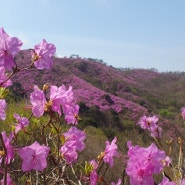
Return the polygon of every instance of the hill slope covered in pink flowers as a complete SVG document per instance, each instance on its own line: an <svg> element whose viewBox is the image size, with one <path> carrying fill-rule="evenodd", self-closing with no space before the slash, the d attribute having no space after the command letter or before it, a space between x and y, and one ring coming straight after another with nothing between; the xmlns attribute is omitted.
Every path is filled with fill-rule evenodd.
<svg viewBox="0 0 185 185"><path fill-rule="evenodd" d="M143 115L158 115L164 122L174 120L180 113L181 107L185 106L185 73L173 72L160 73L155 70L135 69L117 69L111 66L107 66L102 60L81 58L80 57L70 58L60 58L54 57L54 65L52 70L39 70L33 69L28 71L24 71L15 76L13 80L15 84L12 88L13 94L17 94L29 98L29 94L33 91L33 85L37 85L41 87L46 83L48 83L60 86L64 84L68 87L72 85L77 102L81 105L81 114L86 117L87 113L90 117L83 120L84 125L102 126L106 128L114 128L123 129L126 127L132 127L132 123L137 122ZM18 65L22 67L29 65L30 59L30 55L28 49L20 52L16 60Z"/></svg>

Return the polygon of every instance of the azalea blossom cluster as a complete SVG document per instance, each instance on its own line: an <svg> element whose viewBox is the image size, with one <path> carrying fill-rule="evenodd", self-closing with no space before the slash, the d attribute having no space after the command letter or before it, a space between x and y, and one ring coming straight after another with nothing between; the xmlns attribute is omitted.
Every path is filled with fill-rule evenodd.
<svg viewBox="0 0 185 185"><path fill-rule="evenodd" d="M68 164L70 164L77 161L78 157L77 151L81 151L80 152L84 150L85 146L84 139L85 141L86 136L85 132L77 129L76 127L71 127L68 131L63 134L64 138L64 143L62 147L60 149L61 154L64 159L65 159Z"/></svg>
<svg viewBox="0 0 185 185"><path fill-rule="evenodd" d="M5 74L5 69L13 69L15 73L17 65L15 61L16 56L20 50L22 45L23 45L22 41L15 37L11 37L5 32L3 28L0 28L0 87L7 87L11 85L12 83L9 78ZM46 68L47 69L51 69L53 64L52 57L56 51L56 49L54 45L49 43L48 44L44 38L41 43L37 44L32 51L32 63L30 67L34 66L38 69L42 69ZM2 93L0 99L0 101L1 108L0 109L0 119L5 121L6 117L5 112L6 104L5 100L2 98L4 98Z"/></svg>
<svg viewBox="0 0 185 185"><path fill-rule="evenodd" d="M81 172L79 176L75 174L75 170L73 169L73 165L78 162L79 155L85 148L86 132L77 128L79 120L79 106L76 102L71 85L68 89L64 84L59 87L51 84L45 84L42 89L35 85L33 86L33 90L30 95L31 113L29 118L23 116L16 113L13 115L15 122L9 135L4 131L0 133L1 146L0 153L0 174L3 174L3 179L0 181L2 185L11 185L15 183L12 174L20 172L27 180L24 184L29 184L32 178L36 181L35 185L40 183L45 184L48 182L51 184L74 184L73 179L69 179L70 175L67 174L70 167L75 180L80 184L88 184L93 185L104 184L108 184L104 178L98 174L104 163L112 169L115 163L114 158L120 157L117 144L117 136L111 141L106 141L104 151L99 154L97 158L85 162L85 166L80 166ZM17 37L11 37L5 32L3 28L0 28L0 120L4 121L6 118L6 112L7 104L5 99L8 93L7 88L12 85L11 77L22 70L27 70L33 67L40 69L52 69L53 63L52 58L56 51L55 46L44 39L31 50L31 63L25 68L19 68L16 62L15 57L19 52L23 43ZM153 175L160 174L164 174L164 168L169 166L172 161L170 157L168 157L164 151L160 149L153 143L148 147L133 146L130 140L128 143L128 159L126 165L126 173L130 180L130 185L155 185ZM157 123L159 119L156 116L150 117L143 116L137 124L142 128L149 131L152 137L159 139L161 136L162 129ZM40 128L39 133L41 137L39 141L31 139L35 138L35 133L28 133L28 129L33 118L39 122L41 116L47 115L49 120L47 123L40 123ZM30 137L29 142L23 146L17 145L17 139L21 133L26 134ZM165 176L159 185L176 185L175 183ZM110 185L121 185L123 179L117 179L117 182L111 182ZM17 159L22 162L16 163L16 170L14 171L11 166ZM180 176L178 185L185 185L185 180ZM185 118L185 107L182 111L183 120ZM50 129L49 133L45 133L45 128ZM6 70L12 70L11 73L6 74ZM62 128L71 127L63 132ZM65 121L66 125L62 125Z"/></svg>
<svg viewBox="0 0 185 185"><path fill-rule="evenodd" d="M145 129L149 131L151 135L151 137L158 138L160 138L161 137L162 129L157 123L159 119L159 118L154 115L155 116L150 117L144 116L141 118L137 124L143 129Z"/></svg>
<svg viewBox="0 0 185 185"><path fill-rule="evenodd" d="M26 131L30 123L29 119L14 112L14 117L16 121L9 136L8 137L5 131L1 132L3 149L1 152L1 162L5 161L3 165L8 166L15 160L15 156L19 156L22 161L22 166L21 168L23 172L29 172L33 170L42 171L47 168L47 159L52 151L51 150L47 143L41 144L37 141L34 142L30 145L19 147L13 145L17 138L20 131ZM30 101L32 109L32 114L38 119L46 113L53 119L57 113L60 116L64 115L65 121L69 124L77 125L78 121L79 105L76 104L71 85L68 89L63 85L59 87L53 85L45 84L42 89L35 85L34 84L33 91L30 95ZM6 88L12 85L11 78L13 75L19 71L24 70L23 68L18 68L15 58L19 51L23 43L17 37L11 37L5 32L3 28L0 28L0 89L1 87L0 96L0 120L6 120L6 109L7 105L5 99L7 93ZM63 139L59 149L60 155L59 154L60 160L63 159L66 163L71 165L77 161L79 152L83 151L85 147L85 143L86 133L73 126L61 135ZM56 49L54 45L49 43L44 39L41 43L35 45L34 49L30 50L32 56L30 65L26 69L34 67L38 69L51 69L53 64L52 56L55 54ZM107 140L105 151L101 153L101 158L105 163L109 163L112 168L114 164L113 158L117 156L117 151L116 138L111 143ZM93 160L89 164L92 168L88 173L84 174L91 185L96 184L99 178L96 170L100 163ZM13 184L10 174L5 170L5 175L1 182L3 184ZM5 74L5 69L13 71L8 75ZM121 184L121 179L119 179L118 184Z"/></svg>
<svg viewBox="0 0 185 185"><path fill-rule="evenodd" d="M130 178L130 184L133 185L140 185L147 184L154 185L153 173L154 174L158 174L163 170L164 166L169 165L171 161L169 157L167 156L166 156L165 152L158 149L155 144L152 143L148 148L144 148L137 146L132 146L131 141L128 141L128 149L129 147L128 154L129 159L128 161L126 171Z"/></svg>
<svg viewBox="0 0 185 185"><path fill-rule="evenodd" d="M50 88L50 96L48 100L46 100L44 90L39 89L37 86L34 86L34 92L31 93L30 97L30 101L32 105L32 111L34 115L34 116L39 117L43 115L45 111L46 112L51 111L56 112L60 115L62 114L61 111L61 107L65 115L65 119L69 125L70 123L74 124L77 124L78 118L77 120L79 109L79 105L75 104L74 97L72 90L72 87L69 87L68 91L64 85L58 88L57 86L51 85Z"/></svg>

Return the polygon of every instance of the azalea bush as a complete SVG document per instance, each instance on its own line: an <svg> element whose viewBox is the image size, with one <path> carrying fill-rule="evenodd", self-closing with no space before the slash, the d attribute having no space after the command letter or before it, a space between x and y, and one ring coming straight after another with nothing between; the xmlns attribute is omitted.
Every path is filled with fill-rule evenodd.
<svg viewBox="0 0 185 185"><path fill-rule="evenodd" d="M162 129L158 124L158 117L154 116L149 117L143 116L137 124L143 129L148 131L154 141L151 145L145 148L137 145L135 147L130 140L127 144L128 149L127 156L123 158L122 154L118 151L117 140L116 136L110 141L105 141L105 146L103 151L97 154L96 158L79 163L79 154L85 149L86 131L78 128L80 120L79 111L80 107L76 102L72 87L63 85L59 86L47 83L40 87L36 84L32 84L32 91L29 97L29 104L26 108L29 115L19 114L15 110L13 117L10 131L5 130L0 133L1 148L0 149L0 173L2 185L23 184L47 184L51 185L58 184L91 184L89 185L104 184L119 185L128 183L132 185L152 185L156 184L156 175L160 180L159 185L185 185L185 180L183 179L182 162L183 158L182 153L182 142L180 137L178 141L179 147L179 160L177 165L174 165L169 153L165 152L161 141ZM45 69L51 70L53 65L53 57L56 51L55 46L44 39L32 49L29 50L31 58L25 66L19 66L16 57L20 50L23 43L18 38L10 36L0 27L0 120L5 121L8 116L6 112L8 105L6 100L9 94L8 88L12 85L12 77L22 71L27 71L33 68L40 70ZM115 163L115 157L121 161L125 160L125 167L123 164L123 175L115 182L109 182L101 171L106 169L102 166L112 169ZM182 109L183 118L185 118L185 109ZM110 102L111 98L107 95L106 99Z"/></svg>

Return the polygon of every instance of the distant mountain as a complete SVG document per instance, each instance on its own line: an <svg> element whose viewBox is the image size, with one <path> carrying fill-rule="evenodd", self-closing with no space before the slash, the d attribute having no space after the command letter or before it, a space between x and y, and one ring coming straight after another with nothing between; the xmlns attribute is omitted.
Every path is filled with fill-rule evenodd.
<svg viewBox="0 0 185 185"><path fill-rule="evenodd" d="M111 66L107 66L103 61L94 59L86 59L78 57L72 58L59 58L55 57L53 68L52 70L41 70L33 69L21 72L14 76L13 80L15 84L12 88L13 93L20 91L20 95L28 96L31 91L32 93L33 84L42 87L44 83L50 83L59 86L63 84L67 86L72 86L78 103L81 105L81 112L84 116L88 114L93 115L93 118L89 118L84 121L84 125L91 124L94 126L104 126L106 129L106 124L110 128L114 127L120 129L127 127L133 127L131 123L137 122L141 116L157 114L164 122L167 122L176 119L180 112L181 107L185 106L185 73L173 72L160 73L155 70L135 69L129 69L115 68ZM28 50L25 50L20 52L16 59L17 61L17 65L23 67L28 66L30 62L30 54ZM100 119L98 124L94 118Z"/></svg>

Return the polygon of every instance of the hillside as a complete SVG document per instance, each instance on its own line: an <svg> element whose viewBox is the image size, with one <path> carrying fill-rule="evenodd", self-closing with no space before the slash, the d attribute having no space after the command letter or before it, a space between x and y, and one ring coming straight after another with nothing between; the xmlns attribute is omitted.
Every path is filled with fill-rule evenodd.
<svg viewBox="0 0 185 185"><path fill-rule="evenodd" d="M117 69L111 66L108 66L101 61L93 59L84 59L79 57L73 58L60 58L54 57L54 65L52 70L40 70L32 69L28 71L24 71L15 76L13 80L15 84L11 89L14 94L18 94L22 96L29 97L29 94L32 90L34 84L42 87L44 83L49 83L60 86L64 84L68 86L72 85L77 101L81 106L80 112L83 118L82 123L83 126L90 125L103 128L107 135L113 135L115 130L134 129L136 123L142 115L152 115L156 114L161 118L161 122L170 122L177 118L180 112L181 107L185 106L185 73L172 72L160 73L155 70L133 69ZM30 59L29 51L20 51L20 55L16 58L18 66L24 67L29 65ZM181 130L177 125L173 125L176 129ZM169 124L165 124L165 128L169 128Z"/></svg>

